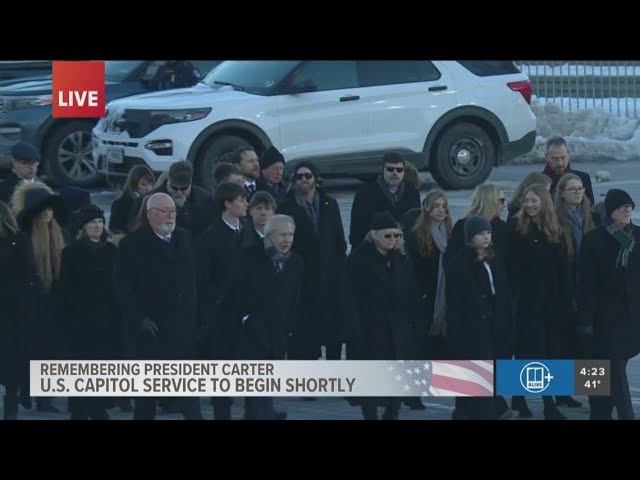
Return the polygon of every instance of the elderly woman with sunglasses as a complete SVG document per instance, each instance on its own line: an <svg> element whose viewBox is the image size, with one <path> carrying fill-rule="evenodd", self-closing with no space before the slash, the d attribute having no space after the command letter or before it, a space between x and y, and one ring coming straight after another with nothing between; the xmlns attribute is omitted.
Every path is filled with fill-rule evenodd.
<svg viewBox="0 0 640 480"><path fill-rule="evenodd" d="M590 418L596 420L610 420L615 405L618 419L625 420L635 419L626 371L627 361L640 353L640 228L630 222L635 204L627 192L617 189L610 189L606 196L603 224L591 232L583 239L578 259L578 283L577 287L578 301L578 332L589 339L586 343L592 345L591 358L610 360L611 396L590 397Z"/></svg>
<svg viewBox="0 0 640 480"><path fill-rule="evenodd" d="M412 332L417 312L415 279L410 259L405 255L403 238L397 222L389 212L374 213L369 232L360 246L353 250L348 260L347 287L348 314L351 321L350 358L356 360L410 360L414 358L414 340ZM377 420L377 406L386 406L383 419L392 420L398 418L401 398L386 398L367 397L360 399L364 420Z"/></svg>

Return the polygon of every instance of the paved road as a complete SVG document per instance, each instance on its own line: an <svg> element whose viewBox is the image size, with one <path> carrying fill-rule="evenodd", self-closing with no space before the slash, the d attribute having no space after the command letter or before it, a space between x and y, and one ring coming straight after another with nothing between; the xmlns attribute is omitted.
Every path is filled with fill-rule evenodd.
<svg viewBox="0 0 640 480"><path fill-rule="evenodd" d="M326 419L355 420L361 418L359 408L352 407L344 400L336 398L322 398L315 401L304 401L298 398L276 398L276 407L287 411L290 419ZM593 175L600 169L611 173L611 181L603 183L594 183L594 187L596 199L602 199L609 188L624 188L638 202L639 206L632 216L636 222L640 222L640 164L634 163L607 162L609 163L582 163L575 166L580 170L586 171ZM515 165L495 168L489 181L501 183L508 200L520 181L528 172L541 170L541 165ZM442 399L428 399L426 411L412 411L403 406L400 419L450 419L454 399L444 398ZM348 234L350 219L350 208L357 182L345 181L327 182L327 188L339 203L345 230ZM636 416L640 419L640 355L630 362L628 370ZM470 204L471 191L448 192L449 200L454 220L463 217ZM583 407L572 409L561 409L572 419L588 419L587 397L575 397L583 403ZM110 191L95 191L92 195L95 202L108 212L114 193ZM20 417L27 419L67 419L69 414L43 414L32 411L21 410ZM535 415L534 419L542 419L542 400L534 397L529 403ZM233 409L234 418L241 418L243 413L243 399L236 399ZM423 194L436 185L428 174L423 174ZM114 419L130 419L132 414L113 409L110 413ZM203 398L202 403L203 415L208 419L212 418L212 411L208 401ZM159 414L158 419L179 419L178 414ZM65 405L65 399L56 399L55 404L62 409Z"/></svg>

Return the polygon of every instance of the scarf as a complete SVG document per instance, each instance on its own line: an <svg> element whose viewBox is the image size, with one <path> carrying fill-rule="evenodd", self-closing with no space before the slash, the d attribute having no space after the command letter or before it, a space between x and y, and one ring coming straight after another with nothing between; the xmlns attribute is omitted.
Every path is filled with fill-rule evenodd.
<svg viewBox="0 0 640 480"><path fill-rule="evenodd" d="M432 328L431 333L436 335L439 334L444 334L446 311L445 288L445 274L443 264L444 253L447 246L448 236L444 222L441 222L432 224L431 235L434 242L440 253L439 257L438 274L434 308Z"/></svg>
<svg viewBox="0 0 640 480"><path fill-rule="evenodd" d="M388 198L394 208L399 201L400 201L403 195L405 186L404 181L400 182L397 189L395 193L392 193L389 188L382 175L377 178L376 181L386 197Z"/></svg>
<svg viewBox="0 0 640 480"><path fill-rule="evenodd" d="M313 206L306 201L305 196L296 190L295 193L295 198L298 204L302 206L310 220L315 231L318 232L319 228L319 219L320 197L317 187L314 193Z"/></svg>
<svg viewBox="0 0 640 480"><path fill-rule="evenodd" d="M617 226L609 216L604 217L606 229L621 246L616 262L616 267L619 267L622 263L622 267L626 269L628 264L629 257L635 245L635 240L631 234ZM631 229L631 223L627 228Z"/></svg>
<svg viewBox="0 0 640 480"><path fill-rule="evenodd" d="M581 212L579 212L577 208L573 208L568 206L568 211L573 225L572 232L573 237L575 245L575 251L574 256L577 257L580 250L583 234L583 218Z"/></svg>
<svg viewBox="0 0 640 480"><path fill-rule="evenodd" d="M554 189L555 189L560 179L564 174L572 172L571 171L570 163L568 163L564 173L562 174L558 174L550 167L548 163L546 163L545 166L543 173L550 177L552 181L553 190Z"/></svg>
<svg viewBox="0 0 640 480"><path fill-rule="evenodd" d="M264 244L266 256L270 259L279 273L283 271L285 262L289 259L291 254L291 250L285 252L281 252L275 249L270 240L266 235L263 239Z"/></svg>

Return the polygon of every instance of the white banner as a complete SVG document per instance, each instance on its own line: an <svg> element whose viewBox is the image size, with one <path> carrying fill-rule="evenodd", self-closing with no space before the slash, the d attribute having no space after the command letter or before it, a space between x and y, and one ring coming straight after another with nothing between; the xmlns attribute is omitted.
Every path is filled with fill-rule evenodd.
<svg viewBox="0 0 640 480"><path fill-rule="evenodd" d="M493 361L293 361L30 361L30 396L81 397L115 397L260 396L282 397L289 396L363 397L464 396L493 396Z"/></svg>

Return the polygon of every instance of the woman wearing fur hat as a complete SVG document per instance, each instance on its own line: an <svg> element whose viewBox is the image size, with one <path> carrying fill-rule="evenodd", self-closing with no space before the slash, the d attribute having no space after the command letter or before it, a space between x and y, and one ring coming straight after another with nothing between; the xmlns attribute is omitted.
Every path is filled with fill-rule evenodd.
<svg viewBox="0 0 640 480"><path fill-rule="evenodd" d="M551 198L545 185L535 184L525 190L521 209L509 222L509 280L516 322L516 358L526 358L557 359L566 358L565 336L567 319L570 309L569 275L566 249ZM566 419L565 415L557 409L551 396L544 396L544 419ZM519 410L521 417L531 417L532 413L526 404L524 397L513 397L512 409Z"/></svg>
<svg viewBox="0 0 640 480"><path fill-rule="evenodd" d="M107 360L119 358L120 340L122 333L121 317L117 308L113 280L117 249L108 239L108 233L104 226L104 212L94 205L90 205L80 211L78 217L79 229L77 240L63 250L59 286L66 325L65 332L68 339L68 356L73 359L92 360ZM105 398L79 397L72 399L72 412L71 419L109 419L106 410L110 404Z"/></svg>
<svg viewBox="0 0 640 480"><path fill-rule="evenodd" d="M640 228L630 222L635 203L626 191L612 188L607 194L605 200L605 212L602 225L591 232L584 238L578 261L578 332L590 339L592 346L592 358L611 360L611 397L590 397L591 419L610 420L615 406L618 419L635 419L626 371L627 361L640 353Z"/></svg>
<svg viewBox="0 0 640 480"><path fill-rule="evenodd" d="M448 264L445 270L446 274L447 336L448 357L462 360L495 359L505 348L503 344L508 343L512 330L507 276L505 264L502 257L495 257L492 242L492 226L486 218L479 216L468 217L464 225L465 245ZM481 397L475 398L457 397L453 419L470 419L487 420L511 418L512 414L502 397Z"/></svg>
<svg viewBox="0 0 640 480"><path fill-rule="evenodd" d="M66 211L63 200L52 192L51 188L40 182L25 183L19 185L12 198L12 206L20 228L26 236L29 243L29 251L32 261L34 280L37 284L38 298L32 302L35 306L34 317L35 331L32 358L53 359L60 354L63 338L60 334L60 315L56 287L60 276L61 254L65 241L61 227L66 221ZM38 401L38 409L42 411L57 412L48 398L40 397Z"/></svg>
<svg viewBox="0 0 640 480"><path fill-rule="evenodd" d="M29 363L32 332L31 327L32 323L29 313L29 306L33 299L32 295L33 281L30 268L26 268L31 262L28 243L24 235L19 232L14 215L5 203L0 202L0 304L2 311L0 318L0 384L5 384L4 419L17 419L19 400L18 393L23 399L28 398L29 384Z"/></svg>
<svg viewBox="0 0 640 480"><path fill-rule="evenodd" d="M348 260L347 275L347 297L348 313L352 323L350 337L350 359L359 360L409 360L414 358L415 353L413 329L417 315L417 295L415 285L415 279L410 259L405 255L403 238L398 223L388 211L374 214L369 231L364 240L351 254ZM377 406L387 407L382 419L393 420L398 418L401 397L386 398L365 397L360 400L364 420L377 420Z"/></svg>

